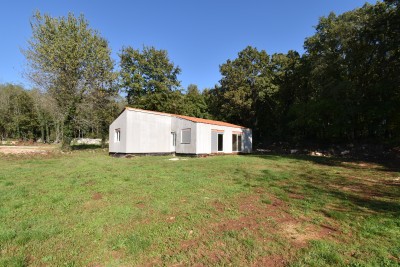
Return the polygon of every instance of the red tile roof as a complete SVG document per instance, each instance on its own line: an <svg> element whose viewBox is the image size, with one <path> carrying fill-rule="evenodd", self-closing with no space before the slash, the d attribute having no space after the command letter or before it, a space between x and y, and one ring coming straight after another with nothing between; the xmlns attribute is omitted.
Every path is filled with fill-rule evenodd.
<svg viewBox="0 0 400 267"><path fill-rule="evenodd" d="M181 115L176 114L172 114L154 111L140 109L136 108L127 107L124 109L129 110L140 111L144 112L171 116L187 120L197 123L201 123L214 125L231 127L238 128L247 128L242 126L241 126L225 122L213 120L199 118Z"/></svg>

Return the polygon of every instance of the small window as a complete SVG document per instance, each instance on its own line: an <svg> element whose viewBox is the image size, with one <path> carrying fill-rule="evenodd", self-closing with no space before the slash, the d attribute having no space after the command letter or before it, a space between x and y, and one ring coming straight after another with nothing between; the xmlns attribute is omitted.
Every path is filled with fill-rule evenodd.
<svg viewBox="0 0 400 267"><path fill-rule="evenodd" d="M223 134L218 134L218 152L223 152Z"/></svg>
<svg viewBox="0 0 400 267"><path fill-rule="evenodd" d="M232 151L235 152L240 152L242 149L242 135L240 134L232 134Z"/></svg>
<svg viewBox="0 0 400 267"><path fill-rule="evenodd" d="M116 129L115 132L115 142L120 142L121 138L120 140L121 136L120 133L120 129Z"/></svg>
<svg viewBox="0 0 400 267"><path fill-rule="evenodd" d="M176 145L176 133L175 132L171 132L172 144L173 147L177 146Z"/></svg>
<svg viewBox="0 0 400 267"><path fill-rule="evenodd" d="M191 142L191 129L189 128L187 129L182 129L181 134L181 143L184 144L190 144Z"/></svg>
<svg viewBox="0 0 400 267"><path fill-rule="evenodd" d="M237 134L233 134L232 137L232 151L234 152L238 150L238 145Z"/></svg>

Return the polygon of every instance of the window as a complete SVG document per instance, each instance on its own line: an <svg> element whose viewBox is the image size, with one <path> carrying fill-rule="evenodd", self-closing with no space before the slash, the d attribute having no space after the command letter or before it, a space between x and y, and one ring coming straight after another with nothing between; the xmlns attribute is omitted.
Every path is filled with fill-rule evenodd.
<svg viewBox="0 0 400 267"><path fill-rule="evenodd" d="M236 133L232 134L232 151L235 152L240 152L242 149L242 134L240 133Z"/></svg>
<svg viewBox="0 0 400 267"><path fill-rule="evenodd" d="M171 132L172 144L173 147L177 146L176 145L176 133L175 132Z"/></svg>
<svg viewBox="0 0 400 267"><path fill-rule="evenodd" d="M189 128L187 129L182 129L181 134L181 143L184 144L190 144L191 142L191 129Z"/></svg>
<svg viewBox="0 0 400 267"><path fill-rule="evenodd" d="M222 152L223 150L223 136L222 132L221 135L219 132L218 137L218 152Z"/></svg>
<svg viewBox="0 0 400 267"><path fill-rule="evenodd" d="M115 129L115 142L120 142L120 137L121 137L120 133L120 129Z"/></svg>
<svg viewBox="0 0 400 267"><path fill-rule="evenodd" d="M238 140L237 136L238 138L237 134L233 134L232 137L232 151L234 152L238 150L238 142L237 138Z"/></svg>

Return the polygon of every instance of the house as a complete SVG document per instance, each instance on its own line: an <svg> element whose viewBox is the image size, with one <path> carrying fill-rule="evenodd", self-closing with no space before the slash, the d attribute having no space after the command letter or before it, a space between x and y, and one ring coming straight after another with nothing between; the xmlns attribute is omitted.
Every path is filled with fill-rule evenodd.
<svg viewBox="0 0 400 267"><path fill-rule="evenodd" d="M115 121L109 126L109 153L112 155L135 154L178 154L193 155L226 154L251 153L252 149L252 133L251 129L229 123L180 115L164 113L133 108L126 107Z"/></svg>

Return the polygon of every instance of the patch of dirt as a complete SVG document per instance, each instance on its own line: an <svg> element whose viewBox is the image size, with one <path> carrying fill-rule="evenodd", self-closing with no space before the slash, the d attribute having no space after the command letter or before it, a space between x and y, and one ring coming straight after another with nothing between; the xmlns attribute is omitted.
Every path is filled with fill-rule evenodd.
<svg viewBox="0 0 400 267"><path fill-rule="evenodd" d="M50 152L48 149L43 149L43 147L33 146L0 146L0 153L7 154L12 154L16 155L21 154L46 154Z"/></svg>
<svg viewBox="0 0 400 267"><path fill-rule="evenodd" d="M302 224L289 222L290 223L281 223L280 227L282 231L287 237L291 239L291 243L295 246L299 248L306 247L308 243L308 241L313 240L319 240L324 239L330 236L337 231L334 228L317 226L312 224L300 225Z"/></svg>
<svg viewBox="0 0 400 267"><path fill-rule="evenodd" d="M225 210L225 205L221 202L218 200L216 200L212 202L212 206L216 209L216 211L220 212L224 212Z"/></svg>
<svg viewBox="0 0 400 267"><path fill-rule="evenodd" d="M300 199L301 200L306 198L302 195L297 194L293 193L290 193L289 196L290 198L295 199Z"/></svg>
<svg viewBox="0 0 400 267"><path fill-rule="evenodd" d="M163 266L161 259L155 259L150 262L143 264L142 267L150 267L159 266Z"/></svg>
<svg viewBox="0 0 400 267"><path fill-rule="evenodd" d="M190 250L189 249L197 246L198 244L198 240L192 239L188 239L190 240L185 240L181 242L181 249L184 251Z"/></svg>
<svg viewBox="0 0 400 267"><path fill-rule="evenodd" d="M272 266L279 267L286 266L287 264L287 260L286 260L280 255L268 255L270 256L265 256L258 259L250 265L254 267L261 266Z"/></svg>
<svg viewBox="0 0 400 267"><path fill-rule="evenodd" d="M175 216L170 216L166 218L166 221L171 223L176 221L174 220L176 219Z"/></svg>
<svg viewBox="0 0 400 267"><path fill-rule="evenodd" d="M96 193L93 194L92 197L93 200L101 200L103 197L101 193L96 192Z"/></svg>
<svg viewBox="0 0 400 267"><path fill-rule="evenodd" d="M111 256L115 259L120 259L124 257L125 255L123 251L119 250L112 250L111 252Z"/></svg>
<svg viewBox="0 0 400 267"><path fill-rule="evenodd" d="M37 259L33 255L30 255L26 256L25 260L27 264L32 265L34 264Z"/></svg>
<svg viewBox="0 0 400 267"><path fill-rule="evenodd" d="M103 208L108 205L106 201L103 201L103 195L99 193L94 193L89 201L87 201L84 203L83 204L84 209L90 212L94 212L99 210Z"/></svg>
<svg viewBox="0 0 400 267"><path fill-rule="evenodd" d="M136 202L136 207L140 209L144 209L146 206L147 205L143 202L138 202L137 204Z"/></svg>

